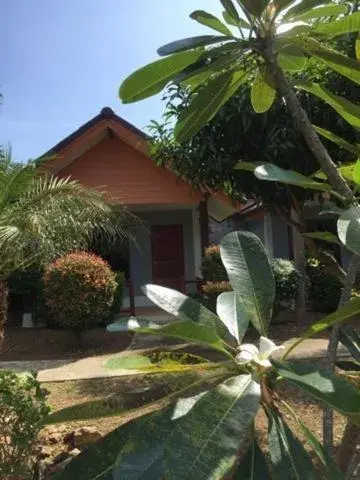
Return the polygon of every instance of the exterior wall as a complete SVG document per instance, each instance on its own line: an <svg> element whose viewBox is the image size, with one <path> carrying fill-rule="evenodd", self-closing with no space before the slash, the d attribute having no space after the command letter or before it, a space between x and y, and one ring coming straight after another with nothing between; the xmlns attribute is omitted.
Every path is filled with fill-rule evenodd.
<svg viewBox="0 0 360 480"><path fill-rule="evenodd" d="M158 204L180 204L195 205L203 197L197 192L192 191L190 186L166 170L158 167L151 159L126 143L113 136L113 139L106 138L84 153L61 171L61 177L70 176L85 185L107 191L111 195L128 206L135 205Z"/></svg>
<svg viewBox="0 0 360 480"><path fill-rule="evenodd" d="M289 234L287 225L285 221L281 218L272 214L273 243L274 258L283 258L288 259L290 255L289 248Z"/></svg>
<svg viewBox="0 0 360 480"><path fill-rule="evenodd" d="M215 221L210 218L210 243L218 244L227 233L238 230L249 231L257 235L265 245L269 242L269 238L265 238L264 219L266 217L256 218L239 217L235 219L232 218L221 223ZM288 230L287 225L282 219L273 215L271 216L272 238L272 245L269 244L270 252L275 258L289 258Z"/></svg>
<svg viewBox="0 0 360 480"><path fill-rule="evenodd" d="M136 245L132 244L130 248L130 274L134 287L134 291L135 297L142 297L141 286L152 281L152 267L151 248L150 225L170 225L181 224L183 228L184 256L185 268L185 280L195 280L196 276L194 241L193 216L193 210L189 209L187 210L170 210L166 211L162 210L147 212L136 212L144 224L138 228L136 235ZM136 304L140 306L149 304L143 299L136 298ZM195 286L187 290L194 291Z"/></svg>

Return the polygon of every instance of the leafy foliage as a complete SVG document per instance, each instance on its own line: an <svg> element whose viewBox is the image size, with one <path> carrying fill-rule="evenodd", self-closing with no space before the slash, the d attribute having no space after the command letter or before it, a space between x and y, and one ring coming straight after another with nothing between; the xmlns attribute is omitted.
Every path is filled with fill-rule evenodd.
<svg viewBox="0 0 360 480"><path fill-rule="evenodd" d="M108 362L111 368L134 368L148 374L166 369L193 371L199 373L198 380L179 391L174 392L161 402L162 409L129 422L107 435L71 462L55 479L60 480L105 478L110 480L129 476L139 479L181 478L185 479L202 478L222 479L234 473L236 478L277 478L289 478L289 472L293 472L294 478L318 478L318 472L308 453L285 422L278 407L279 395L277 387L285 381L295 385L306 393L326 404L330 404L338 411L355 421L360 420L360 393L343 378L333 373L323 371L314 366L270 360L273 352L284 347L278 347L268 338L260 337L259 350L254 344L241 344L249 320L259 326L259 307L263 306L264 315L268 315L265 284L258 283L249 267L263 271L270 266L265 249L254 235L243 232L233 232L226 237L219 248L234 289L218 298L218 322L199 305L195 311L195 301L164 287L148 286L144 289L158 304L177 317L165 325L159 325L149 320L132 318L126 321L119 321L107 327L110 332L127 330L187 339L201 346L207 345L225 354L216 361L189 357L189 362L185 362L179 351L168 360L157 353L123 353ZM263 455L257 444L254 421L261 404L269 418L269 449L272 465L272 474L268 470ZM331 458L323 452L317 438L307 430L310 445L321 458L324 468L335 472ZM250 309L249 290L239 290L238 285L241 279L253 285L252 298L256 305ZM241 246L240 255L248 261L230 263ZM72 408L72 420L77 412L85 414L78 408ZM218 323L222 321L223 329L220 337ZM258 259L258 265L252 265L253 256ZM340 315L334 321L339 322L346 317ZM358 302L352 311L360 311ZM332 478L342 479L340 473ZM91 412L96 415L95 405ZM89 419L89 410L87 406L86 414Z"/></svg>
<svg viewBox="0 0 360 480"><path fill-rule="evenodd" d="M0 472L2 478L15 478L29 479L33 478L34 468L36 457L35 453L36 449L37 436L49 411L46 401L46 396L35 376L28 374L17 374L11 371L1 370L0 375Z"/></svg>
<svg viewBox="0 0 360 480"><path fill-rule="evenodd" d="M55 321L58 325L80 332L101 325L109 316L114 299L114 295L117 287L116 278L106 262L94 255L84 252L74 252L58 259L46 267L44 275L46 305Z"/></svg>

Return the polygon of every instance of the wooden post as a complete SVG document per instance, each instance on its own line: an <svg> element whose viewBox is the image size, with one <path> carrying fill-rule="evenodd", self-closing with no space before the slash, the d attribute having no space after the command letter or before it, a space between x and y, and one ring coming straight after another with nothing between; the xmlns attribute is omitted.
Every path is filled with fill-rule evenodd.
<svg viewBox="0 0 360 480"><path fill-rule="evenodd" d="M206 201L201 201L199 204L199 215L200 229L201 243L202 255L204 254L204 250L209 246L209 219L207 207L207 201L205 200Z"/></svg>

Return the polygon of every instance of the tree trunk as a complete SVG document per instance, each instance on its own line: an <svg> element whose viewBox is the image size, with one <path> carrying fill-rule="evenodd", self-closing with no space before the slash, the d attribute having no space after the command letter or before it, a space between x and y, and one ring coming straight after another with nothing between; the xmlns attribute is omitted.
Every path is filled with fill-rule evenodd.
<svg viewBox="0 0 360 480"><path fill-rule="evenodd" d="M4 339L5 323L6 325L7 315L7 287L6 282L2 281L0 281L0 351Z"/></svg>
<svg viewBox="0 0 360 480"><path fill-rule="evenodd" d="M360 257L356 255L353 255L350 261L347 271L347 275L344 282L344 285L339 304L340 306L351 298L351 291L356 279L356 274L360 267ZM333 453L333 448L334 444L333 439L333 410L326 407L324 410L323 424L324 440L324 444L330 453ZM330 370L334 371L337 352L340 325L336 325L332 330L328 347L326 363L326 367ZM352 457L352 453L351 456L347 458L347 463L348 465ZM359 427L356 428L360 431ZM349 453L350 455L350 448Z"/></svg>
<svg viewBox="0 0 360 480"><path fill-rule="evenodd" d="M353 198L353 194L348 184L344 180L338 171L335 164L322 143L313 127L294 90L278 64L277 57L271 45L263 51L264 58L268 68L274 80L277 90L284 99L287 106L288 112L292 118L296 128L302 135L312 153L318 161L333 188L339 193L349 200Z"/></svg>
<svg viewBox="0 0 360 480"><path fill-rule="evenodd" d="M341 444L340 448L337 455L337 463L341 470L346 474L350 465L352 465L352 461L354 457L357 453L357 447L359 446L360 434L360 427L348 421L346 425ZM355 463L355 468L357 466Z"/></svg>

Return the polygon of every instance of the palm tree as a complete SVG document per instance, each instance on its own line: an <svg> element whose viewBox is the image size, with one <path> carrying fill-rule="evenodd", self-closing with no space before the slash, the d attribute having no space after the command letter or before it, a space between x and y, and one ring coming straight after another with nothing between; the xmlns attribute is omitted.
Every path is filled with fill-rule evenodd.
<svg viewBox="0 0 360 480"><path fill-rule="evenodd" d="M84 249L96 239L113 242L130 237L133 218L124 207L107 198L105 194L85 187L69 178L61 179L47 174L33 164L17 164L11 161L10 151L2 150L0 156L0 347L2 343L7 313L7 278L15 271L27 267L34 263L45 263L52 260L56 257L74 249Z"/></svg>

